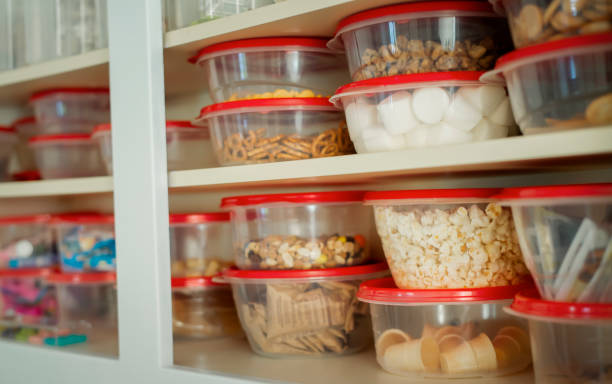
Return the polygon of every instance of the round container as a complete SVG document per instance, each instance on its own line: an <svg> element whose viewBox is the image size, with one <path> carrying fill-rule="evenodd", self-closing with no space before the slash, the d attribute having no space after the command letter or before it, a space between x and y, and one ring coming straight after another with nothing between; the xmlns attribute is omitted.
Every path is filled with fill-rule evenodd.
<svg viewBox="0 0 612 384"><path fill-rule="evenodd" d="M233 293L240 320L252 348L256 353L270 357L288 357L299 356L326 357L332 355L343 355L361 350L370 343L370 318L367 304L358 302L356 295L359 284L364 280L385 276L388 272L385 263L380 263L351 267L301 271L260 271L229 269L224 272L224 279L232 285Z"/></svg>
<svg viewBox="0 0 612 384"><path fill-rule="evenodd" d="M544 299L568 302L601 302L612 303L612 285L610 279L612 264L612 184L590 184L585 185L571 185L515 188L506 189L496 197L502 200L502 204L511 206L520 244L526 265L534 279L541 295Z"/></svg>
<svg viewBox="0 0 612 384"><path fill-rule="evenodd" d="M485 140L506 137L514 128L515 124L509 100L502 84L486 85L478 81L483 72L458 72L458 71L402 75L358 81L341 87L330 100L336 105L344 109L350 137L358 153L378 152Z"/></svg>
<svg viewBox="0 0 612 384"><path fill-rule="evenodd" d="M51 218L50 215L34 215L31 216L0 217L0 268L22 268L45 267L54 266L57 262L57 255L55 243L54 233L49 224Z"/></svg>
<svg viewBox="0 0 612 384"><path fill-rule="evenodd" d="M101 176L105 174L104 167L99 154L96 142L91 139L89 134L66 134L64 135L54 135L34 136L29 141L30 148L34 151L37 167L43 179L54 179L80 177Z"/></svg>
<svg viewBox="0 0 612 384"><path fill-rule="evenodd" d="M214 283L211 276L203 277L172 278L173 334L179 336L192 338L207 339L226 336L243 336L239 321L236 312L230 286L226 284Z"/></svg>
<svg viewBox="0 0 612 384"><path fill-rule="evenodd" d="M16 132L19 140L16 151L17 151L17 158L20 170L23 171L35 170L36 166L33 151L28 146L28 141L31 137L42 134L36 122L34 117L28 117L22 118L13 122L12 126Z"/></svg>
<svg viewBox="0 0 612 384"><path fill-rule="evenodd" d="M258 163L326 157L354 153L354 148L350 140L342 112L337 110L326 98L280 98L276 99L242 100L210 105L202 109L200 115L195 121L197 125L208 125L211 130L213 144L219 163L223 165Z"/></svg>
<svg viewBox="0 0 612 384"><path fill-rule="evenodd" d="M0 126L0 181L9 179L9 164L17 139L13 129L9 127Z"/></svg>
<svg viewBox="0 0 612 384"><path fill-rule="evenodd" d="M387 371L394 374L415 378L426 377L450 379L454 378L499 376L521 371L531 364L529 337L525 324L504 313L503 308L511 303L514 295L527 285L481 288L406 290L398 289L390 277L363 282L357 295L360 300L369 303L376 346L377 362Z"/></svg>
<svg viewBox="0 0 612 384"><path fill-rule="evenodd" d="M444 71L479 71L491 69L499 56L511 49L511 41L502 16L496 14L489 3L477 1L432 1L394 5L365 11L345 18L339 24L334 37L328 44L330 48L346 50L350 73L354 81L394 75Z"/></svg>
<svg viewBox="0 0 612 384"><path fill-rule="evenodd" d="M167 18L167 30L170 31L229 16L247 11L274 3L274 0L165 0Z"/></svg>
<svg viewBox="0 0 612 384"><path fill-rule="evenodd" d="M590 303L566 303L541 300L535 289L517 294L511 307L505 309L508 313L528 320L536 383L566 384L583 383L609 383L612 376L612 304Z"/></svg>
<svg viewBox="0 0 612 384"><path fill-rule="evenodd" d="M531 46L514 51L500 58L497 62L495 70L486 73L481 79L485 81L506 81L513 112L521 131L525 134L530 134L608 125L612 123L612 33L575 37Z"/></svg>
<svg viewBox="0 0 612 384"><path fill-rule="evenodd" d="M288 97L292 95L300 97L313 97L317 95L328 97L333 94L334 90L348 79L345 60L341 55L326 48L326 39L318 38L272 37L225 42L206 47L190 60L203 69L210 96L215 103L231 100L258 97Z"/></svg>
<svg viewBox="0 0 612 384"><path fill-rule="evenodd" d="M443 189L439 190L413 190L368 192L365 197L365 205L373 205L377 231L382 241L384 252L395 282L401 289L424 289L473 288L512 285L519 283L528 272L523 263L510 208L503 208L490 197L500 190L494 189Z"/></svg>
<svg viewBox="0 0 612 384"><path fill-rule="evenodd" d="M57 320L57 304L54 287L47 284L46 278L52 274L54 270L50 268L22 268L20 269L0 269L0 296L2 305L0 308L0 320L11 323L19 324L42 325L50 326L56 324Z"/></svg>
<svg viewBox="0 0 612 384"><path fill-rule="evenodd" d="M233 229L234 255L237 266L242 269L311 269L341 267L362 264L370 258L370 246L374 237L371 211L361 203L364 193L360 191L338 191L332 192L294 193L227 197L223 199L220 207L231 210L231 221Z"/></svg>

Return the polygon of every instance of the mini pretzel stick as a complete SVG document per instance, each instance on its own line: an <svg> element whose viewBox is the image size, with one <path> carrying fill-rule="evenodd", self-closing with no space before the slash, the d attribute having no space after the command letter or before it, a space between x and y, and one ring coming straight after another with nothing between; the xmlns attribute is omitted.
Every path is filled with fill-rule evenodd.
<svg viewBox="0 0 612 384"><path fill-rule="evenodd" d="M271 158L270 153L266 151L261 151L261 152L254 154L250 154L248 155L250 159L255 160L265 160L270 158L271 161Z"/></svg>
<svg viewBox="0 0 612 384"><path fill-rule="evenodd" d="M312 144L312 153L314 158L320 156L324 148L328 146L330 143L334 143L336 140L336 132L332 129L322 133L316 138Z"/></svg>
<svg viewBox="0 0 612 384"><path fill-rule="evenodd" d="M251 131L248 132L247 137L243 142L247 150L252 150L255 146L256 140L257 142L257 137L255 132L251 130Z"/></svg>
<svg viewBox="0 0 612 384"><path fill-rule="evenodd" d="M282 152L276 155L276 159L281 160L298 160L299 158L294 156L287 153Z"/></svg>
<svg viewBox="0 0 612 384"><path fill-rule="evenodd" d="M236 134L232 134L228 139L228 145L231 147L237 147L242 145L242 137L240 133L234 133Z"/></svg>
<svg viewBox="0 0 612 384"><path fill-rule="evenodd" d="M302 159L306 159L310 157L311 156L307 153L304 153L300 151L295 150L289 147L283 147L283 152L296 157L297 158Z"/></svg>
<svg viewBox="0 0 612 384"><path fill-rule="evenodd" d="M286 141L282 143L284 146L293 150L299 151L304 153L308 155L310 154L310 146L303 144L299 142Z"/></svg>
<svg viewBox="0 0 612 384"><path fill-rule="evenodd" d="M277 144L266 144L268 145L259 146L253 150L250 151L246 154L250 157L251 157L263 152L267 152L277 146L275 145Z"/></svg>

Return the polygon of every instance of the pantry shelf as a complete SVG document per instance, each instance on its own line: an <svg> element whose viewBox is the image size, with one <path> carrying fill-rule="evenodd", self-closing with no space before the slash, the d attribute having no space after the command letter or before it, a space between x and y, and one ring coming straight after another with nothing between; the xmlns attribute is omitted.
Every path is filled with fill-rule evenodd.
<svg viewBox="0 0 612 384"><path fill-rule="evenodd" d="M90 194L95 193L107 193L113 191L113 181L111 176L103 176L101 177L95 177L79 178L50 180L11 182L0 183L0 198L16 198L45 196L62 195Z"/></svg>

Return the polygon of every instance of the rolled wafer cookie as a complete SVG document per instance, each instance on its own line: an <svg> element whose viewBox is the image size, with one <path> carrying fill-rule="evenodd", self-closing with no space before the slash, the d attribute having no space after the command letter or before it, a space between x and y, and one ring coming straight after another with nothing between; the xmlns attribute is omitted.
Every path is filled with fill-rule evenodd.
<svg viewBox="0 0 612 384"><path fill-rule="evenodd" d="M475 355L479 371L493 371L497 369L497 359L495 350L493 345L491 341L488 336L484 333L480 333L478 336L469 341L469 343Z"/></svg>
<svg viewBox="0 0 612 384"><path fill-rule="evenodd" d="M439 351L438 345L433 338L427 337L392 345L387 348L383 357L383 365L388 371L407 372L438 372L440 364Z"/></svg>
<svg viewBox="0 0 612 384"><path fill-rule="evenodd" d="M506 335L498 335L493 339L493 344L495 351L498 365L499 369L503 369L511 367L518 362L521 358L521 347L519 342L514 338L510 336Z"/></svg>
<svg viewBox="0 0 612 384"><path fill-rule="evenodd" d="M383 357L388 347L397 344L404 342L410 341L411 339L406 333L399 329L392 328L385 331L378 337L376 344L376 352Z"/></svg>
<svg viewBox="0 0 612 384"><path fill-rule="evenodd" d="M507 326L500 329L497 334L498 336L503 335L509 336L519 342L521 352L526 353L530 358L531 352L530 339L528 333L524 330L519 327L515 326Z"/></svg>
<svg viewBox="0 0 612 384"><path fill-rule="evenodd" d="M475 354L470 344L461 336L453 334L448 334L439 340L440 359L440 365L442 372L450 374L458 374L472 372L478 370L478 365Z"/></svg>

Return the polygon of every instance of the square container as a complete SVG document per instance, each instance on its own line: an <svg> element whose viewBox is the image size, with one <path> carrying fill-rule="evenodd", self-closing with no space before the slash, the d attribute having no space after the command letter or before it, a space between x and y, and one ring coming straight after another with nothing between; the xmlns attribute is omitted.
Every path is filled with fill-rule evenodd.
<svg viewBox="0 0 612 384"><path fill-rule="evenodd" d="M326 39L316 38L274 37L241 40L222 43L206 47L190 60L195 63L203 70L210 96L215 103L233 100L249 98L289 97L312 97L316 95L331 96L336 88L345 83L348 78L345 61L342 55L326 48Z"/></svg>
<svg viewBox="0 0 612 384"><path fill-rule="evenodd" d="M252 349L258 354L269 357L326 357L343 355L359 351L371 343L370 318L367 304L358 302L356 295L359 284L368 279L385 276L388 272L385 263L358 266L302 271L258 271L229 269L224 272L224 279L232 285L233 293L239 317Z"/></svg>
<svg viewBox="0 0 612 384"><path fill-rule="evenodd" d="M327 46L334 49L344 49L348 60L349 70L354 81L401 74L445 71L480 71L492 69L497 57L511 49L511 42L503 16L496 14L489 3L476 1L433 1L402 4L378 8L355 14L344 19L339 23L334 37Z"/></svg>
<svg viewBox="0 0 612 384"><path fill-rule="evenodd" d="M364 192L358 191L337 191L335 192L319 192L259 195L229 197L222 199L221 208L230 210L233 233L233 246L236 265L242 269L313 269L343 267L363 264L369 260L370 250L374 235L371 210L362 205Z"/></svg>
<svg viewBox="0 0 612 384"><path fill-rule="evenodd" d="M12 127L15 131L19 140L16 150L19 168L22 172L35 170L36 166L34 154L32 150L28 145L29 139L37 135L41 135L42 133L34 117L30 116L19 119L13 122Z"/></svg>
<svg viewBox="0 0 612 384"><path fill-rule="evenodd" d="M0 217L0 268L22 268L49 267L57 265L57 253L55 241L55 234L53 230L50 226L51 215L34 215L28 216Z"/></svg>
<svg viewBox="0 0 612 384"><path fill-rule="evenodd" d="M13 325L54 326L57 322L57 304L55 292L55 288L47 283L46 279L55 271L50 268L23 268L19 269L0 269L0 307L0 322Z"/></svg>
<svg viewBox="0 0 612 384"><path fill-rule="evenodd" d="M240 13L274 3L274 0L165 0L166 6L167 29L169 31L186 27L228 16Z"/></svg>
<svg viewBox="0 0 612 384"><path fill-rule="evenodd" d="M515 124L508 97L502 84L486 85L478 80L484 72L455 71L391 76L353 82L338 89L336 93L330 100L336 105L344 109L350 137L359 153L387 151L478 141L505 137L514 131Z"/></svg>
<svg viewBox="0 0 612 384"><path fill-rule="evenodd" d="M478 288L518 284L528 273L523 261L510 209L501 207L490 197L500 190L492 189L442 189L438 190L413 190L368 192L365 197L365 204L373 205L377 231L382 241L384 252L395 282L400 289L414 289Z"/></svg>
<svg viewBox="0 0 612 384"><path fill-rule="evenodd" d="M377 360L383 369L394 374L415 378L425 377L443 379L489 377L505 375L521 371L531 364L530 342L525 322L514 318L504 312L503 308L511 303L515 294L530 285L478 288L407 290L398 289L390 277L363 282L357 295L360 300L369 303L375 340Z"/></svg>
<svg viewBox="0 0 612 384"><path fill-rule="evenodd" d="M9 166L10 160L18 140L16 135L13 129L9 127L0 126L0 181L7 180L9 177Z"/></svg>
<svg viewBox="0 0 612 384"><path fill-rule="evenodd" d="M612 202L612 184L587 184L585 185L570 185L512 188L506 189L496 197L502 200L502 204L511 207L520 244L526 265L534 279L543 299L567 302L599 302L612 303Z"/></svg>
<svg viewBox="0 0 612 384"><path fill-rule="evenodd" d="M335 156L354 153L354 148L350 140L342 112L337 110L326 98L275 98L267 99L234 101L210 105L202 109L200 115L195 121L195 125L208 125L211 131L213 144L220 165L231 165L273 162Z"/></svg>

